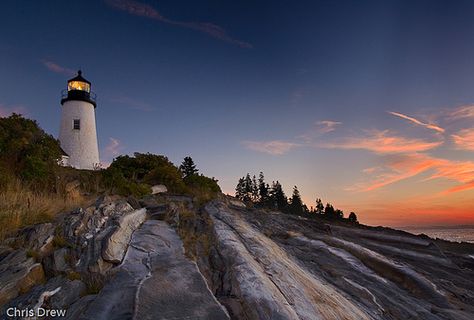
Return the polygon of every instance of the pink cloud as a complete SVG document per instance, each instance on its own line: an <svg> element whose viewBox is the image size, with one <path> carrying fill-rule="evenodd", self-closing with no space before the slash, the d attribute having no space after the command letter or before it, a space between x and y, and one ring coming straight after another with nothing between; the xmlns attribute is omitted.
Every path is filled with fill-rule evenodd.
<svg viewBox="0 0 474 320"><path fill-rule="evenodd" d="M7 117L14 113L23 115L27 115L29 113L28 112L27 108L21 105L10 105L0 104L0 117Z"/></svg>
<svg viewBox="0 0 474 320"><path fill-rule="evenodd" d="M238 46L244 48L253 48L250 43L238 40L233 38L227 34L226 30L219 26L208 22L185 22L172 20L165 17L158 12L155 8L150 5L131 0L106 0L107 5L119 10L125 11L132 15L144 17L156 20L165 23L173 25L198 31L209 35L215 38Z"/></svg>
<svg viewBox="0 0 474 320"><path fill-rule="evenodd" d="M52 61L48 60L42 60L42 64L49 70L56 73L62 74L68 76L73 76L75 75L75 71L71 69L61 66L58 64Z"/></svg>
<svg viewBox="0 0 474 320"><path fill-rule="evenodd" d="M327 143L319 144L318 147L341 149L364 149L378 154L395 153L405 153L426 151L437 147L441 145L444 141L435 141L431 142L415 138L407 138L396 136L388 130L381 131L379 130L372 130L367 131L367 135L362 137L348 138L342 139L338 141Z"/></svg>
<svg viewBox="0 0 474 320"><path fill-rule="evenodd" d="M445 129L433 124L424 123L415 118L399 113L395 112L388 112L388 113L401 118L409 121L416 124L427 128L441 133L445 132Z"/></svg>
<svg viewBox="0 0 474 320"><path fill-rule="evenodd" d="M452 134L451 137L452 137L455 144L458 149L474 151L474 128L469 128L471 129L465 129L461 130L456 134Z"/></svg>
<svg viewBox="0 0 474 320"><path fill-rule="evenodd" d="M296 147L300 146L300 144L286 141L278 140L274 140L270 141L243 141L242 144L247 148L259 152L267 153L273 155L280 155L284 154L288 152L292 149Z"/></svg>
<svg viewBox="0 0 474 320"><path fill-rule="evenodd" d="M472 189L474 188L474 162L470 161L457 161L433 157L423 154L414 153L403 155L394 155L386 157L382 166L374 168L370 168L364 172L370 175L370 180L366 183L356 185L359 191L371 191L418 175L429 170L433 172L425 181L436 179L447 179L461 184L458 185L442 193L450 193Z"/></svg>

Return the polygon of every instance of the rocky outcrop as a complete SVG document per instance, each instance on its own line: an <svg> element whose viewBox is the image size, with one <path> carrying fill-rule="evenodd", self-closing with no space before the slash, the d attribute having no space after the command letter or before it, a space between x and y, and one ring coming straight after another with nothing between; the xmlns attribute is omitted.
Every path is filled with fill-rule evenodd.
<svg viewBox="0 0 474 320"><path fill-rule="evenodd" d="M129 212L119 217L110 234L105 241L102 254L102 258L106 261L114 263L120 263L122 260L128 246L132 233L145 221L146 215L146 209L141 209Z"/></svg>
<svg viewBox="0 0 474 320"><path fill-rule="evenodd" d="M18 236L4 241L10 246L1 246L0 251L0 307L20 294L28 293L30 289L59 275L71 275L75 278L87 277L91 274L97 273L104 275L116 265L120 264L126 252L132 234L146 218L146 209L134 210L125 200L111 197L102 197L93 205L84 209L80 208L63 216L57 223L46 223L25 228L19 232ZM55 291L48 286L57 284L57 280L49 280L46 288L38 287L40 291ZM24 301L31 302L37 298L34 291L33 296ZM62 290L60 296L64 296L67 287L61 286ZM68 305L75 301L67 301Z"/></svg>
<svg viewBox="0 0 474 320"><path fill-rule="evenodd" d="M235 301L228 301L228 306L233 309L233 314L240 319L369 319L370 315L358 306L322 278L310 273L306 268L302 267L279 246L259 231L247 223L237 215L228 211L223 207L218 207L211 204L206 207L207 212L211 214L215 230L216 248L225 266L222 277L227 279L227 287L222 288Z"/></svg>
<svg viewBox="0 0 474 320"><path fill-rule="evenodd" d="M26 251L22 249L13 251L0 261L0 306L4 304L21 293L27 292L34 286L45 281L45 276L41 263L36 263L34 258L28 257Z"/></svg>
<svg viewBox="0 0 474 320"><path fill-rule="evenodd" d="M247 209L229 202L218 201L206 206L206 212L213 221L214 245L210 250L209 265L212 274L208 278L211 288L235 319L447 319L472 319L474 312L474 264L467 259L474 251L474 245L441 242L395 230L353 226L320 220Z"/></svg>
<svg viewBox="0 0 474 320"><path fill-rule="evenodd" d="M176 232L165 221L149 220L144 223L142 227L133 234L129 248L123 262L115 272L113 279L104 287L97 297L84 312L80 319L210 319L228 319L228 315L212 294L195 263L185 257L182 243Z"/></svg>
<svg viewBox="0 0 474 320"><path fill-rule="evenodd" d="M162 194L141 199L101 197L94 205L65 214L60 222L27 227L15 238L7 240L0 248L0 304L25 308L67 308L66 319L251 319L473 319L474 312L474 245L452 243L385 228L374 228L247 208L242 202L228 197L213 201L202 208L195 208L195 201L189 196Z"/></svg>

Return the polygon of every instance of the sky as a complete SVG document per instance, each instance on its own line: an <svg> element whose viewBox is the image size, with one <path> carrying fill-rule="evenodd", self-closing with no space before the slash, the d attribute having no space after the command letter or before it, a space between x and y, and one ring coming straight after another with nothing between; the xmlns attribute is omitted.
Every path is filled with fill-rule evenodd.
<svg viewBox="0 0 474 320"><path fill-rule="evenodd" d="M118 155L148 152L165 155L177 165L190 154L203 174L217 178L224 192L232 195L239 177L263 171L268 182L278 179L289 196L296 184L307 206L313 206L317 197L348 213L354 210L363 224L393 226L474 224L474 2L469 0L447 1L426 0L290 1L219 0L201 1L157 0L35 1L7 0L0 3L0 117L16 112L37 120L44 130L57 137L60 123L60 92L80 67L98 97L96 116L101 161L107 165Z"/></svg>

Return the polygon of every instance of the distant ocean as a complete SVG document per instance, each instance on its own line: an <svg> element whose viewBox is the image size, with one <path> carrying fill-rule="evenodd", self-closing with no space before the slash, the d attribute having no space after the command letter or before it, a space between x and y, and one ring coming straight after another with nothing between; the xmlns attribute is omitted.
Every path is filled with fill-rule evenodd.
<svg viewBox="0 0 474 320"><path fill-rule="evenodd" d="M462 226L453 226L445 227L441 226L425 227L406 227L398 228L403 230L417 235L420 234L425 234L432 238L438 238L451 241L458 242L467 242L474 243L474 226L470 225L464 225Z"/></svg>

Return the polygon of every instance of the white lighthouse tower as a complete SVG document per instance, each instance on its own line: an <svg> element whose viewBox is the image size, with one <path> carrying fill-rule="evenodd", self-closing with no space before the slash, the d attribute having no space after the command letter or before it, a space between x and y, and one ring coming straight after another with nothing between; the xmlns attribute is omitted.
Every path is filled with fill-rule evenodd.
<svg viewBox="0 0 474 320"><path fill-rule="evenodd" d="M96 100L95 95L91 90L91 83L82 77L82 73L79 69L77 76L68 81L67 90L63 90L61 102L62 107L59 139L61 147L68 156L63 158L63 163L78 169L85 169L92 170L100 167L95 116Z"/></svg>

